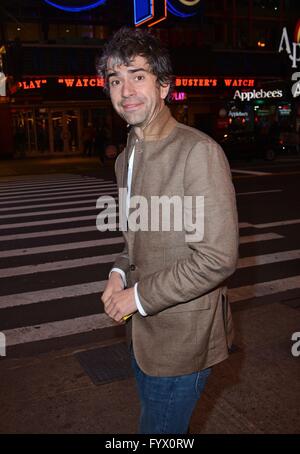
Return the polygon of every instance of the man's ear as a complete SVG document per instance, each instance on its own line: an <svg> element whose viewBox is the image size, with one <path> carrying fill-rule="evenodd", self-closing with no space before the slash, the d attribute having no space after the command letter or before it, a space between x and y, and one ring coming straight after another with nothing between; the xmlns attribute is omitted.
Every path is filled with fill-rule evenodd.
<svg viewBox="0 0 300 454"><path fill-rule="evenodd" d="M160 85L160 95L161 99L165 99L167 96L169 92L170 84L171 83L165 83Z"/></svg>

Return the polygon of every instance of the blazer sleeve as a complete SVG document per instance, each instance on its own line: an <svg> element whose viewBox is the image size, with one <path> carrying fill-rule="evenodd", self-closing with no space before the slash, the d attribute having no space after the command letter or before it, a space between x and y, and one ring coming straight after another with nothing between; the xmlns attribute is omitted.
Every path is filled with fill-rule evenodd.
<svg viewBox="0 0 300 454"><path fill-rule="evenodd" d="M201 296L217 287L235 271L237 265L238 255L238 223L235 192L232 182L230 169L223 151L217 143L209 138L195 144L188 154L184 172L184 195L195 196L204 196L204 232L201 241L187 242L191 252L187 257L177 259L173 264L160 271L147 276L139 281L138 290L141 303L147 314L152 315L179 303L184 303Z"/></svg>

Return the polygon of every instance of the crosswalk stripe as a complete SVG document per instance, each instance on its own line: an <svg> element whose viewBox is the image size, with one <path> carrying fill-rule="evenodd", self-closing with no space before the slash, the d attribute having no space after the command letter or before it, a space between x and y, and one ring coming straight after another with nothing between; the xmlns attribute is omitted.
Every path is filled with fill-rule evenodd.
<svg viewBox="0 0 300 454"><path fill-rule="evenodd" d="M91 220L95 221L95 232L96 230L96 214L89 216L82 216L63 218L44 220L25 222L10 224L4 224L0 225L0 230L12 228L21 228L25 227L38 226L56 224L61 224L74 222Z"/></svg>
<svg viewBox="0 0 300 454"><path fill-rule="evenodd" d="M32 202L37 201L41 202L51 200L52 202L54 198L55 200L68 199L66 200L75 199L79 199L77 198L101 194L116 194L119 192L118 191L114 189L110 190L106 190L92 189L94 190L83 191L78 192L77 190L75 195L73 191L69 194L65 195L66 193L65 191L63 196L62 194L61 196L57 195L49 197L45 197L44 195L37 197L26 199L21 200L22 203ZM10 204L10 206L14 203L18 204L15 206L20 206L19 203L19 198L16 198L16 200L10 201L0 201L0 205L5 205Z"/></svg>
<svg viewBox="0 0 300 454"><path fill-rule="evenodd" d="M246 300L251 298L265 296L294 289L300 289L300 275L296 275L298 276L288 277L281 279L265 282L255 283L248 285L235 288L228 289L229 301L233 303L240 301Z"/></svg>
<svg viewBox="0 0 300 454"><path fill-rule="evenodd" d="M98 210L100 209L96 207L96 201L94 201L93 205L83 207L79 207L67 208L55 210L46 210L29 212L25 211L21 213L2 215L1 216L1 220L4 219L12 219L22 217L22 218L30 216L31 217L46 215L55 214L66 213L70 213L88 211ZM117 204L108 203L108 204L107 208L111 207L115 207Z"/></svg>
<svg viewBox="0 0 300 454"><path fill-rule="evenodd" d="M118 254L103 255L69 260L63 260L32 265L7 268L0 268L0 278L17 276L31 274L35 274L44 272L61 270L87 266L97 264L114 262L114 261ZM300 259L300 249L296 250L292 250L268 254L245 257L239 259L238 265L238 269L282 262Z"/></svg>
<svg viewBox="0 0 300 454"><path fill-rule="evenodd" d="M83 333L87 333L92 331L106 328L120 326L106 315L107 314L102 313L65 320L46 323L34 326L30 326L2 331L6 337L6 343L7 347L32 342L36 342L46 340L50 338L56 338ZM99 308L101 304L99 300Z"/></svg>
<svg viewBox="0 0 300 454"><path fill-rule="evenodd" d="M253 235L241 236L240 239L240 244L251 243L251 242L266 241L273 240L277 239L284 238L284 236L279 234L270 232L270 233L261 234Z"/></svg>
<svg viewBox="0 0 300 454"><path fill-rule="evenodd" d="M267 172L255 171L247 170L231 169L231 172L234 173L238 173L245 174L262 176L265 175L272 175L272 173L271 172Z"/></svg>
<svg viewBox="0 0 300 454"><path fill-rule="evenodd" d="M79 258L81 259L64 260L53 262L42 263L40 264L23 266L7 268L0 268L0 278L14 277L16 276L32 274L69 269L87 266L97 264L109 263L113 263L118 254L115 254L103 255L91 257Z"/></svg>
<svg viewBox="0 0 300 454"><path fill-rule="evenodd" d="M73 183L59 183L55 185L52 185L48 187L37 185L38 186L27 189L22 187L16 191L15 189L5 190L1 190L0 193L1 197L4 196L9 196L22 194L26 193L27 194L35 193L37 191L43 193L49 192L49 193L57 191L62 191L65 189L76 189L78 188L83 189L86 187L95 187L108 188L117 185L114 183L105 184L96 180L94 181L83 182Z"/></svg>
<svg viewBox="0 0 300 454"><path fill-rule="evenodd" d="M89 179L80 177L82 178L72 179L73 180L68 179L62 180L63 179L58 179L52 182L34 182L26 184L13 185L9 188L7 184L5 185L0 185L0 193L4 189L5 192L17 191L16 192L27 190L36 189L44 188L43 189L60 187L69 185L72 186L78 185L82 186L88 183L95 183L100 184L104 186L111 184L116 184L113 180L102 181L96 178L89 178Z"/></svg>
<svg viewBox="0 0 300 454"><path fill-rule="evenodd" d="M7 341L7 346L22 344L72 335L89 332L98 329L106 328L118 325L105 314L95 314L91 315L60 321L46 323L3 331ZM255 297L264 296L297 288L300 288L300 276L295 276L289 278L259 283L252 285L228 289L229 301L233 303ZM82 286L89 287L88 293L97 293L103 291L106 281L101 282L85 284L70 287L68 293L63 291L57 295L55 288L52 295L48 291L47 296L60 296L62 298L78 295L79 289L74 287L81 287L81 294L88 294L83 292ZM16 300L17 305L24 304L29 304L43 301L39 298L38 302L31 293L40 293L44 301L49 299L45 299L45 291L41 292L33 292L25 294L27 299L26 303L20 294ZM66 288L63 287L58 290L65 289ZM0 298L0 308L2 306ZM99 305L101 304L99 296Z"/></svg>
<svg viewBox="0 0 300 454"><path fill-rule="evenodd" d="M240 258L238 264L238 268L243 268L256 266L273 263L283 262L287 261L300 259L300 249L296 250L290 250L286 251L267 254L262 255L258 255Z"/></svg>
<svg viewBox="0 0 300 454"><path fill-rule="evenodd" d="M10 250L0 251L0 258L5 258L17 256L21 256L54 252L61 251L82 249L83 248L87 248L103 246L107 245L123 243L124 241L122 236L113 237L97 240L92 240L88 241L67 243L62 243L51 245L18 249Z"/></svg>
<svg viewBox="0 0 300 454"><path fill-rule="evenodd" d="M97 196L92 198L87 199L63 202L50 203L46 203L33 205L24 205L16 206L12 207L0 208L0 212L18 211L36 208L43 208L65 206L71 205L90 204L95 204L97 200ZM1 214L1 218L2 220L2 216Z"/></svg>
<svg viewBox="0 0 300 454"><path fill-rule="evenodd" d="M0 235L0 241L13 241L22 239L37 238L56 236L63 235L76 234L74 233L98 232L94 225L85 227L84 226L75 228L69 228L53 230L42 231L16 234Z"/></svg>
<svg viewBox="0 0 300 454"><path fill-rule="evenodd" d="M268 193L283 192L283 190L281 189L276 189L272 190L257 191L245 192L240 192L235 194L239 196L244 195L251 195L264 194Z"/></svg>
<svg viewBox="0 0 300 454"><path fill-rule="evenodd" d="M22 178L10 177L6 178L2 177L1 178L0 188L5 187L9 185L13 187L23 186L35 184L41 184L45 183L47 184L52 182L63 181L77 181L85 179L95 179L95 178L99 181L108 181L101 178L92 177L88 176L77 175L67 174L60 174L55 176L45 175L41 176L35 175L29 175L28 178Z"/></svg>
<svg viewBox="0 0 300 454"><path fill-rule="evenodd" d="M0 296L0 309L12 307L23 306L31 304L35 304L43 302L87 295L103 292L107 281L102 281L83 283L74 285L64 286L47 289L8 295Z"/></svg>
<svg viewBox="0 0 300 454"><path fill-rule="evenodd" d="M63 189L50 189L46 190L42 189L31 191L26 191L25 195L23 190L22 192L21 190L20 194L11 195L7 195L2 192L1 191L0 199L4 199L8 201L8 202L14 199L28 197L28 195L35 195L38 190L38 194L44 195L48 195L50 194L54 196L56 194L61 194L62 190ZM103 189L107 190L116 188L116 185L110 185L106 187L98 183L94 183L96 184L90 184L84 185L84 187L79 189L79 187L75 187L73 188L69 185L67 186L67 190L63 190L64 194L73 193L81 193L83 190L88 189L96 189L98 188L99 190Z"/></svg>
<svg viewBox="0 0 300 454"><path fill-rule="evenodd" d="M300 223L300 219L295 219L291 220L286 220L278 221L274 222L257 224L253 224L253 227L260 229L261 228L265 228L281 226L298 224Z"/></svg>

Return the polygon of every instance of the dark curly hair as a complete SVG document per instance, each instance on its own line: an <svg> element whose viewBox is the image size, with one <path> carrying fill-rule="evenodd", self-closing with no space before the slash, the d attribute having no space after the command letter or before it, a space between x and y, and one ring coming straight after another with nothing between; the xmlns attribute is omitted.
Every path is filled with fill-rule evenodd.
<svg viewBox="0 0 300 454"><path fill-rule="evenodd" d="M107 81L106 72L108 59L112 59L114 65L129 65L131 60L137 56L141 56L145 58L149 65L151 71L157 78L160 85L168 84L172 85L172 68L168 50L163 47L159 39L152 35L148 30L142 29L133 29L126 27L121 27L105 45L101 56L96 59L96 68L99 75L104 77L105 83L104 89L106 93L110 93ZM167 101L171 92L170 88Z"/></svg>

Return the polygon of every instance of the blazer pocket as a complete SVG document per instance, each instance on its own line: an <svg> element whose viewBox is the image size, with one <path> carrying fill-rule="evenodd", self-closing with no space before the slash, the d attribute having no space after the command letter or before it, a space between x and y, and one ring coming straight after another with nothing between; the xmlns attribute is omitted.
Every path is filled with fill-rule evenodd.
<svg viewBox="0 0 300 454"><path fill-rule="evenodd" d="M190 301L178 304L174 306L172 306L159 313L162 315L166 315L174 313L187 312L197 311L208 310L211 308L211 303L208 295L204 295L204 296L194 299Z"/></svg>

